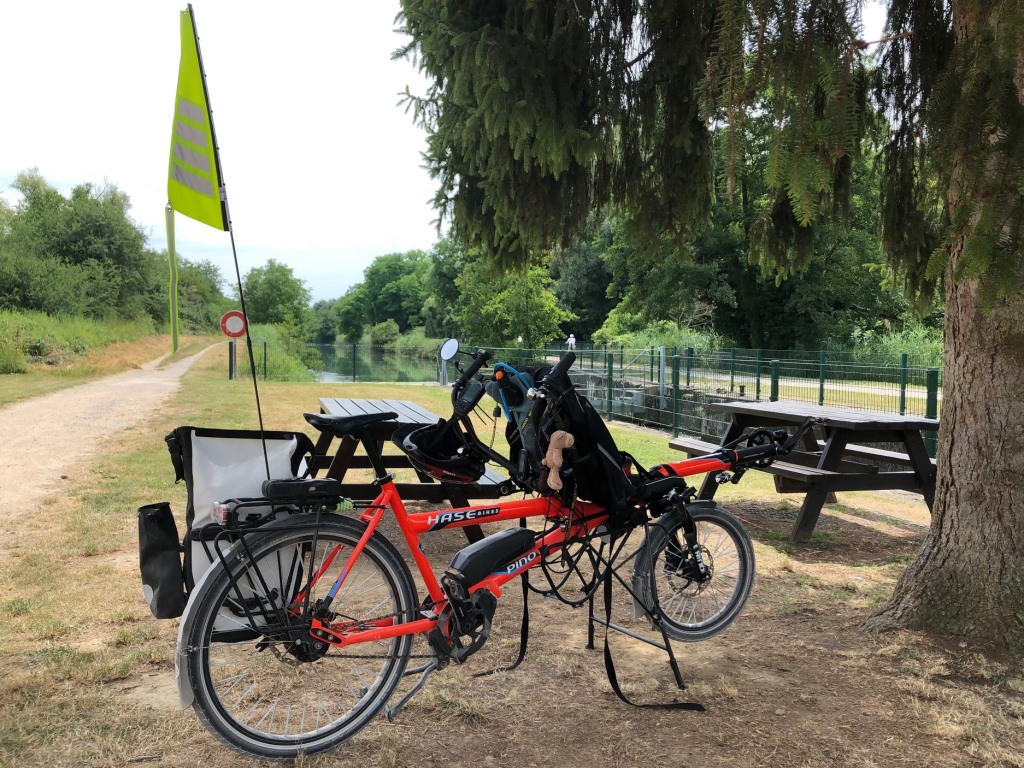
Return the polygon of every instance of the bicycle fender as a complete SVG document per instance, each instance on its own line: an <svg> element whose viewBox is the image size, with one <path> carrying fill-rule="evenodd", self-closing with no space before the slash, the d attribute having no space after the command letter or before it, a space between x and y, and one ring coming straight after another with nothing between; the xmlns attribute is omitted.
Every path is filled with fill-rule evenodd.
<svg viewBox="0 0 1024 768"><path fill-rule="evenodd" d="M216 560L204 573L194 587L190 594L180 621L175 657L175 676L179 699L179 708L183 710L191 707L194 700L194 694L187 671L187 658L189 650L184 646L184 639L191 630L200 600L196 598L201 595L207 582L216 570L223 567ZM234 546L224 556L229 557Z"/></svg>

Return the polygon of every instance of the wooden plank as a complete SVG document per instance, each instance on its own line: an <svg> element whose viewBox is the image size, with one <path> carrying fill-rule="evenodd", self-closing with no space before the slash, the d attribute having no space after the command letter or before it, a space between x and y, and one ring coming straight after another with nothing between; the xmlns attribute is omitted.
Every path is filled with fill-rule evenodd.
<svg viewBox="0 0 1024 768"><path fill-rule="evenodd" d="M705 455L719 450L720 446L716 444L700 440L701 439L685 436L682 436L671 439L668 446L672 449L683 451L690 455Z"/></svg>
<svg viewBox="0 0 1024 768"><path fill-rule="evenodd" d="M383 400L380 403L381 410L397 412L399 423L436 424L439 419L439 417L428 410L411 401Z"/></svg>
<svg viewBox="0 0 1024 768"><path fill-rule="evenodd" d="M889 450L854 444L848 444L844 449L844 454L888 463L913 466L913 462L908 454ZM934 466L936 461L933 457L928 460ZM824 441L818 441L819 445L824 445ZM898 442L898 440L894 439L890 442Z"/></svg>
<svg viewBox="0 0 1024 768"><path fill-rule="evenodd" d="M748 416L745 423L774 426L790 423L798 423L807 417L823 418L828 420L830 426L848 429L852 431L871 430L891 431L895 429L934 431L940 426L938 420L873 411L838 407L820 406L814 403L796 401L760 402L732 401L712 404L714 409Z"/></svg>

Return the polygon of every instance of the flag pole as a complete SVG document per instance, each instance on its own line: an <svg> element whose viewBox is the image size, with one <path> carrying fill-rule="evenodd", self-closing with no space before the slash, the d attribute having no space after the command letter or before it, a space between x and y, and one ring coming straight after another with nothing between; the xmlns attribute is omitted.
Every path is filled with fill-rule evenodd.
<svg viewBox="0 0 1024 768"><path fill-rule="evenodd" d="M172 339L172 354L177 352L179 347L178 306L178 277L175 246L174 217L174 212L169 201L165 210L165 217L168 249L169 285L169 305L170 327Z"/></svg>
<svg viewBox="0 0 1024 768"><path fill-rule="evenodd" d="M220 182L219 195L222 214L230 239L241 310L245 319L245 335L256 404L259 429L267 478L271 479L264 427L252 341L249 329L249 325L236 246L230 217L226 191L219 154L219 146L216 136L206 77L192 5L189 3L187 9L190 18L195 41L196 52L203 91L209 116L209 125L213 148L213 153L217 176Z"/></svg>

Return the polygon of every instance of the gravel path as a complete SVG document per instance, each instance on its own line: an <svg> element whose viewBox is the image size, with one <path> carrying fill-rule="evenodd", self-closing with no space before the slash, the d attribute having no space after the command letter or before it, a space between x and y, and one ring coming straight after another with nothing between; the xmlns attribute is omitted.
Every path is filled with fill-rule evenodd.
<svg viewBox="0 0 1024 768"><path fill-rule="evenodd" d="M6 528L9 515L23 515L34 509L42 499L60 488L61 478L76 464L94 454L119 433L135 425L148 415L177 389L182 375L205 351L158 369L163 358L146 363L141 368L0 408L0 527Z"/></svg>

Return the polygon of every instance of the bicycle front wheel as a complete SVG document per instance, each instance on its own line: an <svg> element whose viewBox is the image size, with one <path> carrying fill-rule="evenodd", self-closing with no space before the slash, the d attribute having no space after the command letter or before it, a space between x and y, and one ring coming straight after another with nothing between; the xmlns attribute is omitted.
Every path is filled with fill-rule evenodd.
<svg viewBox="0 0 1024 768"><path fill-rule="evenodd" d="M193 706L204 725L230 748L266 759L285 759L329 749L351 738L379 712L394 691L407 665L412 639L409 635L371 643L362 643L340 650L308 634L316 602L326 597L365 529L361 523L331 515L316 525L314 515L293 518L285 529L250 536L226 554L227 567L217 562L191 598L196 601L195 618L183 629L182 648L194 697ZM331 604L329 619L334 626L378 626L410 620L415 615L416 593L406 564L390 542L375 532L352 567Z"/></svg>
<svg viewBox="0 0 1024 768"><path fill-rule="evenodd" d="M665 515L649 527L648 539L638 553L633 577L634 587L641 603L649 610L657 609L662 626L670 638L692 642L706 640L727 628L740 614L752 590L755 568L755 557L749 536L739 520L722 508L706 501L689 504L687 509L695 525L702 560L710 573L709 577L700 576L697 564L683 537L683 517L678 514Z"/></svg>

